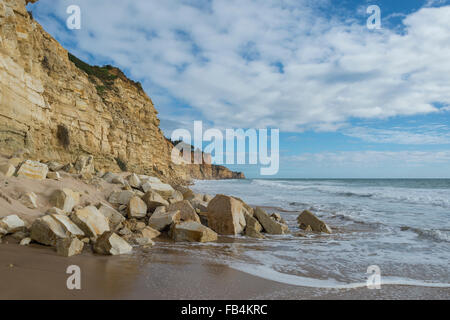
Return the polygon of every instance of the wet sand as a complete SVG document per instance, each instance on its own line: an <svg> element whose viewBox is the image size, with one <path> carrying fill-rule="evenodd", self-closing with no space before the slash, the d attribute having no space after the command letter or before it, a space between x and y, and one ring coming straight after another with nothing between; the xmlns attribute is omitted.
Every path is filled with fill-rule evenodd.
<svg viewBox="0 0 450 320"><path fill-rule="evenodd" d="M51 248L35 245L28 247L21 247L15 244L2 243L0 247L0 299L135 299L201 299L234 299L238 300L247 299L388 299L450 299L450 289L429 288L405 286L385 286L380 290L371 290L364 288L348 290L308 288L288 285L264 279L232 269L225 265L208 262L198 257L178 251L155 247L150 249L141 249L130 255L114 257L99 256L86 252L79 256L68 258L58 256ZM67 277L66 270L69 265L78 265L81 269L81 290L69 290L66 285Z"/></svg>

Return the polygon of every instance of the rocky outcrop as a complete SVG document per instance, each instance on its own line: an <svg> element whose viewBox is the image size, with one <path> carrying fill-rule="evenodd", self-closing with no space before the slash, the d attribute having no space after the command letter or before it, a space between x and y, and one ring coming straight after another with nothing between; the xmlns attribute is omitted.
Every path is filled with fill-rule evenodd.
<svg viewBox="0 0 450 320"><path fill-rule="evenodd" d="M279 235L289 233L289 229L287 225L279 222L277 221L273 218L268 215L263 209L258 207L255 211L254 214L264 229L266 233L270 234Z"/></svg>
<svg viewBox="0 0 450 320"><path fill-rule="evenodd" d="M193 221L184 222L172 225L170 232L171 238L178 242L209 242L216 241L218 237L216 232L205 226L197 222Z"/></svg>
<svg viewBox="0 0 450 320"><path fill-rule="evenodd" d="M235 235L240 234L245 230L246 223L244 214L245 210L242 203L232 197L221 195L217 195L208 205L207 209L208 211L208 226L219 234L226 235Z"/></svg>
<svg viewBox="0 0 450 320"><path fill-rule="evenodd" d="M116 171L126 170L159 177L165 182L178 182L193 179L216 179L243 178L242 174L234 173L224 167L211 165L175 165L171 160L172 143L164 137L160 129L156 110L152 101L143 90L140 84L129 79L118 69L110 66L96 67L88 65L70 54L27 13L25 0L6 1L2 0L0 4L0 152L9 155L24 149L30 159L75 164L73 169L81 173L92 173L91 154L95 160L95 170ZM25 171L25 167L20 174L37 178L46 178L42 169L37 176L31 163L26 165L31 171Z"/></svg>
<svg viewBox="0 0 450 320"><path fill-rule="evenodd" d="M331 234L332 232L331 228L324 222L315 216L314 214L307 210L306 210L301 213L297 219L297 221L299 224L300 229L302 229L306 231L321 232Z"/></svg>

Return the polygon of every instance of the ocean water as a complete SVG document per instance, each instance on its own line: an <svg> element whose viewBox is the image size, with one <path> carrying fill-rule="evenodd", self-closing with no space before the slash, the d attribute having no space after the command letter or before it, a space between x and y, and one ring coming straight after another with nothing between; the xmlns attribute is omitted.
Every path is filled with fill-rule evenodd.
<svg viewBox="0 0 450 320"><path fill-rule="evenodd" d="M450 180L293 180L256 180L197 181L193 187L194 192L213 194L220 193L239 197L251 205L278 207L268 212L280 212L292 231L290 235L270 236L265 240L258 240L241 237L230 237L229 241L213 244L198 245L206 250L199 250L205 257L245 272L282 283L319 288L351 288L365 286L368 277L367 268L373 265L380 267L382 284L411 285L450 288ZM309 233L303 236L296 222L299 213L307 208L331 226L335 232L331 235ZM187 246L181 246L179 250L197 250Z"/></svg>

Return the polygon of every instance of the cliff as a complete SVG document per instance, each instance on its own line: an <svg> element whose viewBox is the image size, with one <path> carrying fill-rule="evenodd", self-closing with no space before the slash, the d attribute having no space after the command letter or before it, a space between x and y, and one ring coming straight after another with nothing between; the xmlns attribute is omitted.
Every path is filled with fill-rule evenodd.
<svg viewBox="0 0 450 320"><path fill-rule="evenodd" d="M177 181L193 179L216 179L243 178L243 174L232 172L225 167L210 165L176 165L171 162L170 153L173 146L163 135L160 129L156 110L151 100L142 89L141 85L129 79L118 69L111 66L99 67L89 66L71 55L28 14L26 7L26 0L0 0L0 153L9 154L25 149L31 158L42 161L74 162L80 155L89 154L94 156L97 170L119 171L124 170L157 176L166 181Z"/></svg>

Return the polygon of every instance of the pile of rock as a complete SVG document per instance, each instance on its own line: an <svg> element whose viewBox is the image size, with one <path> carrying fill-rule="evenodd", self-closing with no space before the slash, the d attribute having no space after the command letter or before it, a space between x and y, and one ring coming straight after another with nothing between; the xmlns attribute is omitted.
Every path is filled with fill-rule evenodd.
<svg viewBox="0 0 450 320"><path fill-rule="evenodd" d="M28 160L22 161L10 159L8 163L0 166L0 172L9 177L13 175L37 180L52 179L60 180L59 170L65 170L83 180L91 178L93 174L107 183L117 185L105 200L95 205L80 206L81 193L65 188L57 190L51 195L50 202L53 207L27 227L17 215L11 215L0 220L0 237L11 234L25 246L32 241L55 248L59 255L68 256L79 254L89 245L95 253L113 255L130 253L133 246L153 246L155 238L165 235L176 241L191 242L205 242L216 241L219 235L241 235L264 240L265 234L282 235L290 232L286 223L279 214L269 215L262 207L253 208L238 198L219 194L214 197L209 195L197 194L185 186L172 186L155 177L133 174L126 176L110 172L104 173L95 171L92 156L81 156L74 164L64 165L54 162L44 163ZM324 232L331 233L331 228L308 211L304 211L298 218L300 228L307 231ZM21 196L19 200L28 208L37 209L37 196L31 192Z"/></svg>

